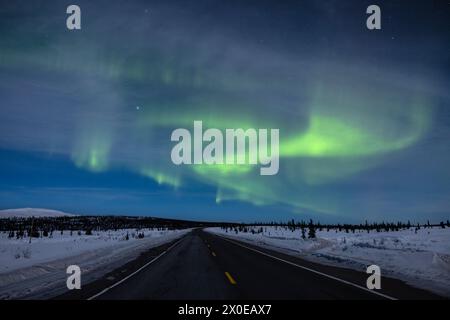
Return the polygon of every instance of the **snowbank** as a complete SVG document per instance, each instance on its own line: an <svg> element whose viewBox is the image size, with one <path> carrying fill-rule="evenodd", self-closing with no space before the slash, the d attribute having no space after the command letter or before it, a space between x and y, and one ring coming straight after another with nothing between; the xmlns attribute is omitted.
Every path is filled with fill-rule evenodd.
<svg viewBox="0 0 450 320"><path fill-rule="evenodd" d="M207 231L272 249L299 256L316 262L352 268L358 270L365 270L366 266L373 264L380 266L383 275L401 279L413 286L419 287L430 290L442 295L450 296L450 228L422 228L415 233L414 228L395 232L357 231L353 233L340 232L333 230L316 232L317 238L313 240L307 239L303 240L299 229L292 231L283 227L268 227L263 227L263 232L251 234L251 230L258 231L261 227L251 227L249 232L237 232L228 228L228 232L219 228L208 228Z"/></svg>
<svg viewBox="0 0 450 320"><path fill-rule="evenodd" d="M84 231L80 236L75 230L71 235L70 231L54 232L51 237L35 238L29 244L29 239L9 239L7 233L0 233L0 299L28 297L37 298L47 298L60 293L65 289L66 273L67 266L74 264L80 266L82 273L82 282L86 283L96 279L135 258L142 252L150 248L164 244L182 236L191 230L169 230L143 229L138 232L144 234L144 238L138 239L136 229L125 230L93 232L93 235L85 235Z"/></svg>

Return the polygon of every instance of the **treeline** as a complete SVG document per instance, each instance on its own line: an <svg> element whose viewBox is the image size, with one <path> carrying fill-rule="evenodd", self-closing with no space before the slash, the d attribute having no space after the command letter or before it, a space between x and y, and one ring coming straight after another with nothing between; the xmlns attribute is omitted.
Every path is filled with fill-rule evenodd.
<svg viewBox="0 0 450 320"><path fill-rule="evenodd" d="M448 219L446 222L442 221L437 224L432 224L428 221L424 224L413 224L409 221L405 223L404 222L390 223L385 222L377 223L368 223L367 221L363 224L323 224L311 220L308 222L291 220L287 222L271 222L267 223L259 222L248 224L236 224L230 225L226 224L219 226L227 232L259 233L263 233L265 227L281 227L292 231L300 230L303 239L310 238L315 238L316 231L331 231L351 233L359 232L363 231L368 233L372 232L388 232L393 231L408 230L412 229L416 232L422 228L431 228L436 227L443 228L450 227L450 222Z"/></svg>
<svg viewBox="0 0 450 320"><path fill-rule="evenodd" d="M74 232L81 234L91 235L95 231L102 231L126 229L137 229L137 230L149 228L160 230L170 230L190 228L199 226L198 222L185 221L181 220L173 220L149 217L108 216L73 216L69 217L42 217L12 218L0 219L0 232L8 232L10 237L22 238L25 237L45 237L53 235L54 232L61 232L68 231L72 234Z"/></svg>

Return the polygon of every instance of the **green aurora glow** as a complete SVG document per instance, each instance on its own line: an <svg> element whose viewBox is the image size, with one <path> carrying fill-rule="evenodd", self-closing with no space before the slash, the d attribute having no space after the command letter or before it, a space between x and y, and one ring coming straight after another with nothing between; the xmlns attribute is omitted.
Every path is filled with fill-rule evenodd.
<svg viewBox="0 0 450 320"><path fill-rule="evenodd" d="M394 157L408 151L425 138L433 126L433 111L437 100L425 88L433 87L430 79L411 77L403 68L394 68L388 63L374 66L361 59L355 62L339 51L331 63L324 57L307 54L298 56L274 50L262 52L254 47L240 42L220 46L215 38L206 31L197 36L192 30L180 31L174 39L190 39L175 41L158 29L150 33L136 34L141 49L131 50L121 42L116 46L113 38L103 41L101 33L86 33L68 40L66 34L59 34L45 41L25 45L16 41L14 30L4 36L8 46L0 51L0 68L18 73L32 70L36 73L29 77L40 83L42 95L47 94L56 106L48 112L58 112L62 128L46 128L46 118L37 114L31 121L34 127L43 129L27 142L18 141L14 148L47 151L54 150L69 157L77 167L97 173L119 168L127 170L178 190L189 187L190 180L216 187L216 202L235 200L248 202L258 206L278 204L300 213L309 210L330 214L341 214L351 207L351 199L345 199L329 190L327 186L339 184L384 165ZM202 120L205 128L243 128L275 128L280 130L280 171L275 177L259 176L259 165L204 165L174 166L170 160L170 133L177 128L192 129L194 120ZM69 79L70 86L59 83L62 78ZM57 131L65 136L51 139ZM126 33L119 33L118 38L126 40ZM145 38L155 39L147 44Z"/></svg>

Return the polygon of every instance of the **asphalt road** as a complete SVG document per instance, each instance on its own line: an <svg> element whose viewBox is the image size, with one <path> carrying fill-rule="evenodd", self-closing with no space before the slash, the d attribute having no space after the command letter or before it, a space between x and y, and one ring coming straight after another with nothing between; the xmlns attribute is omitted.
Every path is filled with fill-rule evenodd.
<svg viewBox="0 0 450 320"><path fill-rule="evenodd" d="M86 286L83 290L75 290L58 298L63 299L137 299L168 300L225 299L352 299L435 299L440 297L423 290L411 287L396 279L382 277L382 290L372 291L365 288L367 276L364 269L360 272L313 263L296 257L220 237L197 229L187 235L180 240L160 248L158 252L153 251L139 260L98 281Z"/></svg>

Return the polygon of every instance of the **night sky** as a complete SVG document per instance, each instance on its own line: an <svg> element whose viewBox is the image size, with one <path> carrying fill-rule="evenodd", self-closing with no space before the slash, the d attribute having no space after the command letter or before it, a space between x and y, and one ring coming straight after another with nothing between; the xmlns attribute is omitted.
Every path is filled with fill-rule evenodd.
<svg viewBox="0 0 450 320"><path fill-rule="evenodd" d="M450 218L450 7L449 1L226 1L208 0L186 1L16 1L0 1L0 208L41 207L82 214L125 214L208 220L252 221L257 220L312 219L324 222L356 222L385 220L438 221ZM205 128L278 128L280 132L280 169L276 176L260 176L258 166L173 165L170 158L172 131L177 128L192 129L194 120L202 120ZM66 9L71 3L81 6L81 30L70 31L66 27ZM382 30L368 30L366 9L371 3L381 6Z"/></svg>

